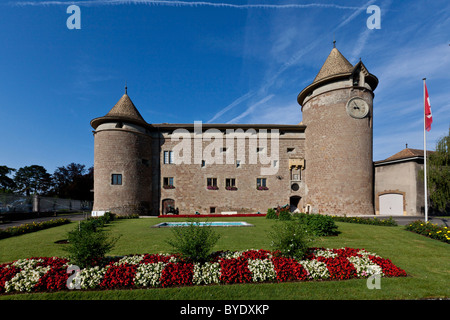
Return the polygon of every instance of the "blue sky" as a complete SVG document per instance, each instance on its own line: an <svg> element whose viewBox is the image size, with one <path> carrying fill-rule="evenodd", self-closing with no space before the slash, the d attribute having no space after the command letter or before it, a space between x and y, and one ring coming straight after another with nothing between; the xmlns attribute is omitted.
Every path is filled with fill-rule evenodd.
<svg viewBox="0 0 450 320"><path fill-rule="evenodd" d="M43 165L51 174L58 167L74 162L93 166L94 144L90 120L106 114L122 96L126 82L129 95L148 123L192 123L196 121L215 123L269 123L298 124L303 118L296 100L298 93L312 82L332 48L333 35L340 52L354 65L361 58L368 70L380 79L374 101L374 160L381 160L403 149L407 143L410 148L423 148L423 85L422 78L426 77L433 115L432 129L427 135L427 148L433 150L437 139L447 134L450 123L450 4L449 0L421 1L373 0L369 1L346 0L276 1L259 0L160 1L25 1L13 0L0 3L0 59L2 74L0 85L2 100L0 107L0 164L15 168L36 164ZM70 15L65 11L71 3L81 8L81 29L68 30L66 22ZM377 5L381 10L381 29L368 29L366 22L371 15L365 11L369 5Z"/></svg>

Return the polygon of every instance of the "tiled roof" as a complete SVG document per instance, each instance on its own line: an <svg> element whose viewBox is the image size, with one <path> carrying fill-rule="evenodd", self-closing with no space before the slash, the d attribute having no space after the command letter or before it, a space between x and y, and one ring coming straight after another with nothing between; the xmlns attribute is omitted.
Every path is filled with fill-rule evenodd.
<svg viewBox="0 0 450 320"><path fill-rule="evenodd" d="M409 158L422 157L423 159L424 154L424 150L417 149L405 148L399 152L389 157L384 160L377 161L374 163L382 163L391 161L409 159ZM434 152L428 150L427 152L427 156Z"/></svg>
<svg viewBox="0 0 450 320"><path fill-rule="evenodd" d="M110 121L126 121L142 125L149 125L143 118L129 97L126 92L109 112L105 116L93 119L91 122L91 126L95 129L102 123Z"/></svg>
<svg viewBox="0 0 450 320"><path fill-rule="evenodd" d="M328 57L315 78L313 83L329 77L341 74L345 74L353 72L353 65L341 54L337 48L333 48Z"/></svg>
<svg viewBox="0 0 450 320"><path fill-rule="evenodd" d="M144 120L139 112L131 100L129 96L125 93L116 104L108 113L105 117L121 117L143 121L145 121Z"/></svg>

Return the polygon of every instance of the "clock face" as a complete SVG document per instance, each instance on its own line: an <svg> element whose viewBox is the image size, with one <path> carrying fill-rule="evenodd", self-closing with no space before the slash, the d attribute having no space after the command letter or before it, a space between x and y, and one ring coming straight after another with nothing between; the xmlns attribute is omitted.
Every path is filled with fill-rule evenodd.
<svg viewBox="0 0 450 320"><path fill-rule="evenodd" d="M348 114L353 117L359 119L366 117L369 112L369 106L366 101L360 98L354 97L356 98L351 98L348 102L346 107L347 111Z"/></svg>

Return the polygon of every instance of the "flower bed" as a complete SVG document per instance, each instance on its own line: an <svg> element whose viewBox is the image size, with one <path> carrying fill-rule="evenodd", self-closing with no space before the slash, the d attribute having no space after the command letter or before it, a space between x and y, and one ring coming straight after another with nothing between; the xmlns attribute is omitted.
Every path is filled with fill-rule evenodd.
<svg viewBox="0 0 450 320"><path fill-rule="evenodd" d="M108 289L131 288L163 287L222 284L323 280L340 280L356 278L364 278L377 274L386 277L406 276L406 272L396 266L389 260L361 249L346 248L338 249L312 248L307 257L301 261L279 256L274 252L263 250L251 250L234 252L222 251L213 253L209 262L203 264L193 263L185 260L178 255L160 254L145 254L111 258L107 264L82 269L78 276L71 278L74 285L79 281L80 289ZM37 258L23 259L0 265L0 293L34 292L67 290L67 281L72 273L66 273L70 263L67 259L55 257L45 258Z"/></svg>
<svg viewBox="0 0 450 320"><path fill-rule="evenodd" d="M54 219L47 221L40 222L36 223L36 222L31 223L23 224L19 226L14 226L1 230L0 228L0 239L2 239L15 236L33 232L62 225L67 224L71 222L68 218L60 218L58 219Z"/></svg>
<svg viewBox="0 0 450 320"><path fill-rule="evenodd" d="M426 222L418 220L413 222L406 226L406 230L410 231L438 240L448 243L450 243L450 230L444 226L440 226L436 224L432 224L430 221Z"/></svg>

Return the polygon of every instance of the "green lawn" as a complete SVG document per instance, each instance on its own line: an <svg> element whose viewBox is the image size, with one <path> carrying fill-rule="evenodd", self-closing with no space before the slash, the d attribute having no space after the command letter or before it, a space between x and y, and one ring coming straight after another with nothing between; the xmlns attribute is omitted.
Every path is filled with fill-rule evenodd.
<svg viewBox="0 0 450 320"><path fill-rule="evenodd" d="M50 293L5 295L1 299L162 299L180 299L195 300L216 299L220 300L235 299L267 300L316 299L415 299L445 297L450 297L450 252L448 244L406 231L403 226L388 227L343 223L337 223L341 235L334 237L321 238L314 245L320 247L338 248L343 247L363 248L382 257L391 259L393 263L406 271L409 276L405 278L381 278L381 289L368 290L365 279L356 279L344 281L325 281L282 283L247 284L239 285L218 285L160 289L115 290L111 291L73 291ZM137 253L150 253L169 252L171 248L164 242L173 232L167 228L150 228L155 224L166 221L182 221L186 219L130 219L116 221L107 227L108 231L115 235L122 235L110 255L125 255ZM74 223L19 236L0 240L0 263L36 256L64 256L63 245L53 243L66 237L66 233L78 225ZM255 225L255 227L220 227L216 229L222 236L214 250L271 249L267 233L276 221L261 218L243 217L245 218L211 218L207 221L229 220L244 221Z"/></svg>

